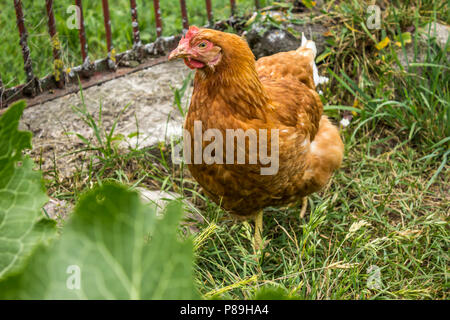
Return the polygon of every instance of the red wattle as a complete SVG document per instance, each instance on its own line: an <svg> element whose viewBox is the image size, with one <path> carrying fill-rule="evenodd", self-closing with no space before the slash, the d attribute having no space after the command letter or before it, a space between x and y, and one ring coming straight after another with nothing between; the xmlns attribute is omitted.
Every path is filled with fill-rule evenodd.
<svg viewBox="0 0 450 320"><path fill-rule="evenodd" d="M191 69L199 69L205 67L205 64L199 61L189 58L185 58L184 61L187 66Z"/></svg>

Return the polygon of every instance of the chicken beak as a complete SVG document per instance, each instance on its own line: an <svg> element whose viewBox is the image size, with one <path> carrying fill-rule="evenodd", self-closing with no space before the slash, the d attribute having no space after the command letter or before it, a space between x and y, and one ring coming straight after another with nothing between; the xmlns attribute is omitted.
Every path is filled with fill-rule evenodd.
<svg viewBox="0 0 450 320"><path fill-rule="evenodd" d="M170 54L168 58L169 61L180 58L185 58L191 55L190 54L188 51L188 47L183 43L180 43L177 48L173 50Z"/></svg>

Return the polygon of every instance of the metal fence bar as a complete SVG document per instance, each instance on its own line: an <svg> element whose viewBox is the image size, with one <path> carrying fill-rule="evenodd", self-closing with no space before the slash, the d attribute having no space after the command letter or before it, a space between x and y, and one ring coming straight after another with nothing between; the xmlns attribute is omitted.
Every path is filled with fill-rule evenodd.
<svg viewBox="0 0 450 320"><path fill-rule="evenodd" d="M104 71L109 69L116 71L119 65L116 60L124 61L124 67L128 61L134 61L137 45L142 46L143 50L139 50L138 60L147 66L148 62L144 62L144 58L151 56L153 59L155 55L165 54L169 48L175 45L179 40L179 36L163 38L163 24L159 0L153 0L155 14L157 41L146 44L141 44L140 32L138 23L137 0L130 0L132 24L133 28L133 50L128 50L117 55L113 46L109 5L108 0L102 0L102 4L108 54L106 58L97 60L90 64L82 4L82 0L74 0L77 8L80 48L83 64L72 68L63 76L64 68L61 60L62 52L57 31L53 5L54 0L46 0L49 33L51 37L54 63L54 73L39 80L34 74L28 41L28 33L24 21L24 15L21 0L14 0L15 9L24 65L27 82L10 88L6 88L0 77L0 106L15 100L28 96L34 97L44 91L49 91L38 97L29 100L38 101L45 101L50 100L57 96L61 96L66 92L74 89L70 86L77 83L78 76L89 77L90 79L83 82L94 83L106 77L113 77L120 76L124 72L121 68L111 75L102 75ZM187 31L189 24L186 0L180 0L181 13L183 24L183 31ZM214 21L212 0L205 0L208 20L210 27L214 27ZM232 19L237 13L237 0L230 0L231 15ZM59 87L67 86L63 90L51 91L55 86L55 79ZM255 0L255 7L259 8L261 1Z"/></svg>
<svg viewBox="0 0 450 320"><path fill-rule="evenodd" d="M209 26L212 27L214 23L213 13L211 0L206 0L206 8L208 20Z"/></svg>
<svg viewBox="0 0 450 320"><path fill-rule="evenodd" d="M108 55L108 67L113 70L117 69L116 68L116 65L115 50L113 47L112 43L111 22L110 17L108 0L102 0L102 4L104 20L104 24L105 28L107 45Z"/></svg>
<svg viewBox="0 0 450 320"><path fill-rule="evenodd" d="M133 38L133 42L134 40L133 46L135 49L141 46L140 33L139 28L137 11L136 6L136 0L130 0L131 14L132 18Z"/></svg>
<svg viewBox="0 0 450 320"><path fill-rule="evenodd" d="M46 8L48 19L48 24L49 32L51 39L51 43L53 52L54 66L54 79L58 88L64 88L64 79L63 62L61 59L61 46L55 24L55 18L53 10L53 0L46 0Z"/></svg>
<svg viewBox="0 0 450 320"><path fill-rule="evenodd" d="M20 43L22 50L22 54L24 62L24 69L26 74L27 84L26 89L23 90L25 94L33 96L37 93L38 81L34 75L32 66L32 62L30 54L30 51L27 40L28 38L28 33L24 23L24 17L22 8L22 4L21 0L14 0L14 4L15 8L17 24L19 32L20 38Z"/></svg>
<svg viewBox="0 0 450 320"><path fill-rule="evenodd" d="M84 76L88 76L89 75L87 71L88 71L90 64L88 53L88 46L86 38L84 19L82 3L82 0L76 0L75 2L77 7L79 8L79 36L81 53L83 62L82 63L82 67L85 72L84 71Z"/></svg>
<svg viewBox="0 0 450 320"><path fill-rule="evenodd" d="M236 12L236 1L234 0L230 0L231 14L231 16L234 16Z"/></svg>
<svg viewBox="0 0 450 320"><path fill-rule="evenodd" d="M153 0L154 5L154 9L156 25L156 30L157 36L158 38L162 36L162 30L163 32L162 25L161 12L159 2L159 0Z"/></svg>
<svg viewBox="0 0 450 320"><path fill-rule="evenodd" d="M182 31L187 31L189 28L188 13L187 15L186 1L184 0L180 0L180 4L182 17L183 27L184 30Z"/></svg>

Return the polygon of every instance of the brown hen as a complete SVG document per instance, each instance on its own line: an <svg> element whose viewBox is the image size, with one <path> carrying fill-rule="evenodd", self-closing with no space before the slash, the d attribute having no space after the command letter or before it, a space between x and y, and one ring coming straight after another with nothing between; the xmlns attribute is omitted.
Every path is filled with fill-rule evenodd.
<svg viewBox="0 0 450 320"><path fill-rule="evenodd" d="M300 48L295 51L280 53L256 60L245 40L236 35L213 30L191 27L176 49L170 54L169 59L183 58L187 66L196 70L193 95L185 123L185 156L190 171L209 197L233 215L255 218L255 248L261 248L262 210L268 206L289 205L303 199L302 217L306 208L306 196L319 190L328 182L333 172L340 166L343 156L343 144L337 129L322 113L323 107L315 87L318 77L314 61L316 52L314 43L305 39ZM264 158L261 154L264 148L268 156Z"/></svg>

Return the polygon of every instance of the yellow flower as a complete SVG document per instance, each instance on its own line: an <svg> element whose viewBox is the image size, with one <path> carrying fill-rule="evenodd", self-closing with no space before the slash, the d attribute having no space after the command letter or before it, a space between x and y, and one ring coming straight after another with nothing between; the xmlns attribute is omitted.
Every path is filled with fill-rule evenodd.
<svg viewBox="0 0 450 320"><path fill-rule="evenodd" d="M389 45L390 41L389 37L385 37L384 39L377 44L375 45L376 49L380 50L384 48Z"/></svg>

